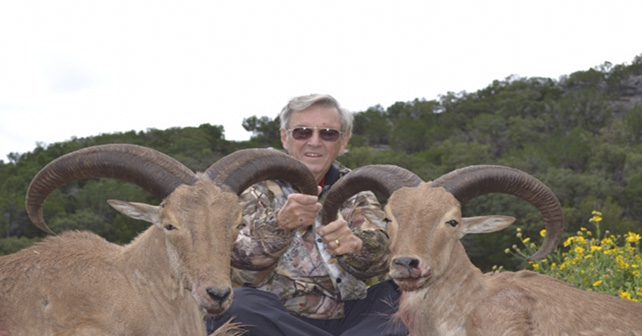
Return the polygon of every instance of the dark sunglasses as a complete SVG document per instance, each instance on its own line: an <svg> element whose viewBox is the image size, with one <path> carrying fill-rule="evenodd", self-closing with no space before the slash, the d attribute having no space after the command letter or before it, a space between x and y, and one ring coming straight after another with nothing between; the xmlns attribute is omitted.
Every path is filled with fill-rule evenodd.
<svg viewBox="0 0 642 336"><path fill-rule="evenodd" d="M313 135L315 130L317 130L321 139L325 141L332 142L337 141L343 133L335 129L329 128L307 127L298 127L296 128L287 129L287 132L296 140L305 140L310 139Z"/></svg>

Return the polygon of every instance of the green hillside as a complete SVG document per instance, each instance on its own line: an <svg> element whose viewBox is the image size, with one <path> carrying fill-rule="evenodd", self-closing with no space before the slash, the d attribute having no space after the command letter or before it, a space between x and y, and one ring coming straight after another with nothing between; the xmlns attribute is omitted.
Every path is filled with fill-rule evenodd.
<svg viewBox="0 0 642 336"><path fill-rule="evenodd" d="M417 99L413 101L395 103L388 107L376 106L356 113L354 135L349 152L341 160L350 167L376 163L397 164L414 171L427 181L451 170L473 164L498 164L516 167L532 174L548 184L558 196L564 207L568 233L574 233L582 226L587 226L592 210L600 210L612 233L640 232L642 220L642 55L638 55L630 64L614 65L607 63L557 79L511 77L496 81L476 92L448 92L436 100ZM219 158L240 148L278 146L278 121L264 115L245 119L243 126L253 133L252 140L243 142L226 141L222 126L205 124L197 127L105 134L42 146L28 153L12 153L8 162L0 161L0 254L12 252L42 238L43 234L30 223L24 210L24 197L29 181L44 165L59 156L86 146L117 142L139 144L157 149L175 158L194 170L202 170ZM46 204L45 217L54 231L73 229L89 229L115 242L125 243L148 225L119 216L104 201L110 198L148 202L158 202L137 187L111 180L98 180L71 184L52 194ZM509 196L489 195L472 201L464 207L465 214L508 214L519 218L515 226L523 229L528 236L536 237L542 226L539 216L533 208ZM464 241L474 262L486 269L495 264L504 264L508 269L520 267L517 260L509 260L503 250L516 240L513 229L502 233L470 238Z"/></svg>

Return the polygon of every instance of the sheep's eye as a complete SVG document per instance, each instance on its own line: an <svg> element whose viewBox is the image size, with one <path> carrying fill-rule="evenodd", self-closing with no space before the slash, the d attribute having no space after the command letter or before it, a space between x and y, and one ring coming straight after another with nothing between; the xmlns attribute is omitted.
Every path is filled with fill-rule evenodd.
<svg viewBox="0 0 642 336"><path fill-rule="evenodd" d="M454 219L452 219L447 221L446 220L446 224L450 225L450 226L454 227L458 225L458 221Z"/></svg>
<svg viewBox="0 0 642 336"><path fill-rule="evenodd" d="M170 224L164 224L164 226L163 226L165 230L169 231L176 230L176 227L174 225Z"/></svg>

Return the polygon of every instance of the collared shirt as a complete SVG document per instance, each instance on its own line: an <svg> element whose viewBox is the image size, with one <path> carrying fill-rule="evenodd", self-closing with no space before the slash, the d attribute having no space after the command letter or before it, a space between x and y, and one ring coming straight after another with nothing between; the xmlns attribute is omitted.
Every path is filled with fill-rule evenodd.
<svg viewBox="0 0 642 336"><path fill-rule="evenodd" d="M238 268L233 268L233 279L239 285L251 286L274 293L280 298L287 309L293 313L316 319L334 319L344 317L343 301L365 298L368 285L386 276L388 256L387 222L375 195L369 191L358 193L347 200L339 211L355 234L363 240L363 247L358 253L344 256L341 264L327 254L324 244L314 232L320 221L309 228L292 232L279 228L276 218L277 211L284 205L289 194L295 192L290 184L280 181L267 181L253 185L241 195L243 207L243 220L234 247L233 262ZM320 201L324 200L327 192L334 182L350 171L336 163L326 175ZM363 278L363 274L377 274L372 278Z"/></svg>

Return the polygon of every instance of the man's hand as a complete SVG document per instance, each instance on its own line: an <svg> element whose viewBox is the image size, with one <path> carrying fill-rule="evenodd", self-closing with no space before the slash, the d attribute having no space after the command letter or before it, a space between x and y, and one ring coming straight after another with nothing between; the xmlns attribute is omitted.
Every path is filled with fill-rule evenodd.
<svg viewBox="0 0 642 336"><path fill-rule="evenodd" d="M317 196L295 193L289 195L285 204L279 211L277 215L277 222L281 228L289 230L294 230L302 228L306 228L314 224L316 218L322 207L318 200Z"/></svg>
<svg viewBox="0 0 642 336"><path fill-rule="evenodd" d="M354 253L361 250L363 243L360 238L353 234L352 230L349 228L346 221L342 219L338 219L324 226L317 229L317 233L319 234L326 244L330 253L335 256Z"/></svg>

